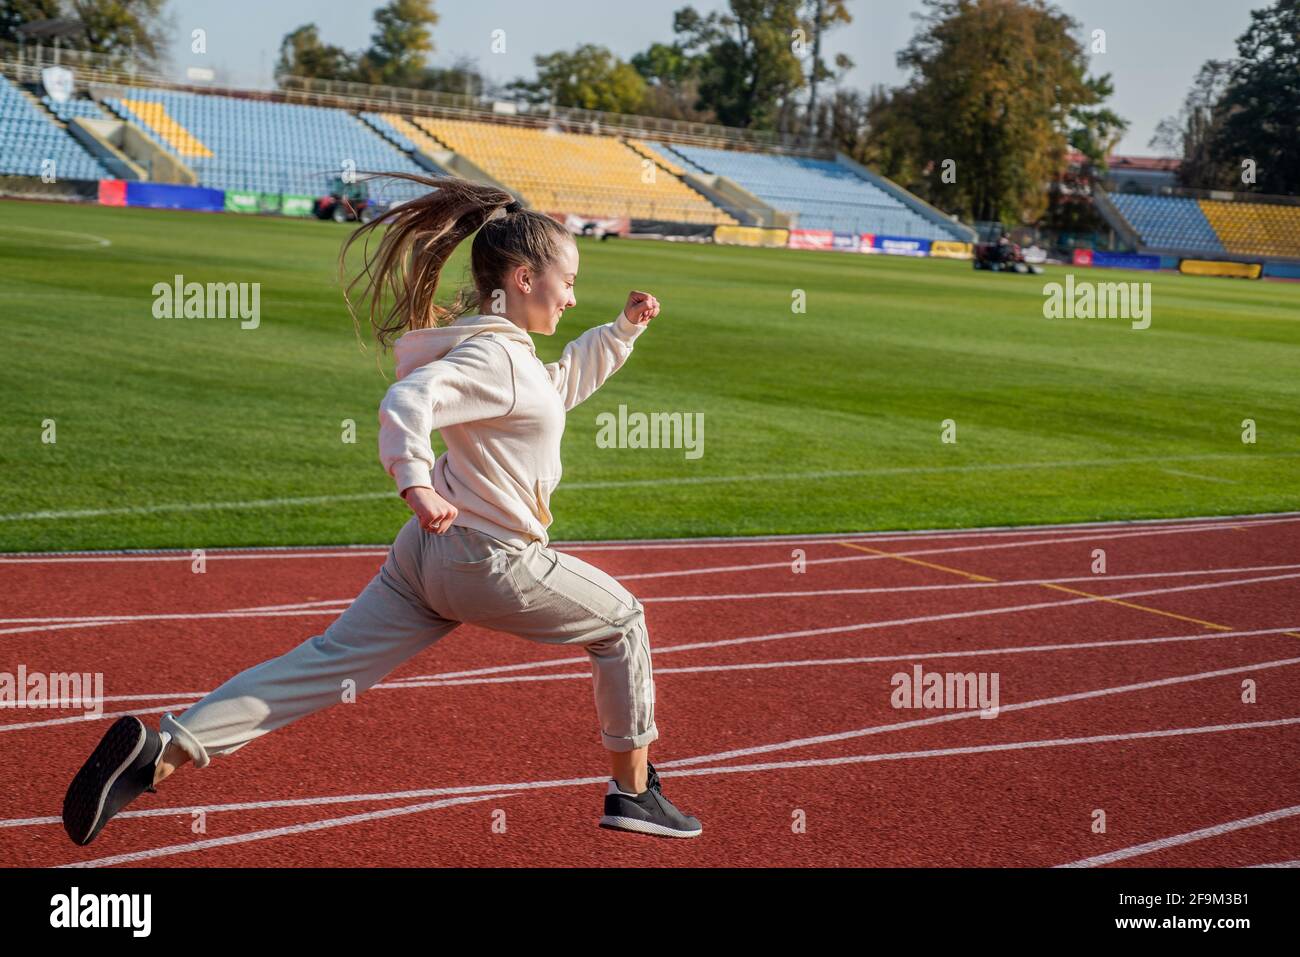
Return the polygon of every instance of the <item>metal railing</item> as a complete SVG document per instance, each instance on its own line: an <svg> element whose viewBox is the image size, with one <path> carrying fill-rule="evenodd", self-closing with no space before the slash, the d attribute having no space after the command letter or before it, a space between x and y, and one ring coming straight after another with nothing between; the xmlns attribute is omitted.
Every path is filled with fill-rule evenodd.
<svg viewBox="0 0 1300 957"><path fill-rule="evenodd" d="M503 100L496 98L282 75L276 80L286 101L381 112L399 112L407 114L489 122L536 128L556 125L566 132L617 134L666 139L692 145L748 149L830 158L834 151L826 144L807 145L793 136L728 127L715 124Z"/></svg>

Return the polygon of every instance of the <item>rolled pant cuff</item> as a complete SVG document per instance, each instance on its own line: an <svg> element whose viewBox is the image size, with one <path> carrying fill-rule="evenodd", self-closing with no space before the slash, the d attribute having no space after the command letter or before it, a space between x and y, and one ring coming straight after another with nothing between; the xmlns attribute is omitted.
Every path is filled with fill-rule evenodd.
<svg viewBox="0 0 1300 957"><path fill-rule="evenodd" d="M630 737L617 737L601 732L602 743L607 750L618 752L626 752L638 749L647 745L654 741L660 736L656 725L653 725L645 731Z"/></svg>
<svg viewBox="0 0 1300 957"><path fill-rule="evenodd" d="M172 736L172 741L190 756L195 768L204 768L210 763L210 758L206 750L190 732L186 729L168 712L160 720L160 731L169 732Z"/></svg>

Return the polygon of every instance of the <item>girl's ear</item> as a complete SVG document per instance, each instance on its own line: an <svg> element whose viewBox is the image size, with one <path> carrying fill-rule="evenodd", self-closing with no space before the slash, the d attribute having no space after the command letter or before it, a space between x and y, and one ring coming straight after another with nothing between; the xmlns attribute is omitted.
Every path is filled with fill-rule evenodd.
<svg viewBox="0 0 1300 957"><path fill-rule="evenodd" d="M523 293L527 293L531 291L532 279L531 271L527 265L519 265L514 270L512 276L517 288Z"/></svg>

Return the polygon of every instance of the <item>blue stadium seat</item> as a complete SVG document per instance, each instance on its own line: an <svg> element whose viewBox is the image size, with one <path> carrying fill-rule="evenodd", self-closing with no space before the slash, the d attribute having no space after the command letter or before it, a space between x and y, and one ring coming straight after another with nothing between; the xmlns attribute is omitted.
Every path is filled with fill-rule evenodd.
<svg viewBox="0 0 1300 957"><path fill-rule="evenodd" d="M1149 248L1198 253L1225 253L1224 248L1197 201L1190 198L1114 193L1109 198L1120 213L1138 235L1142 245Z"/></svg>
<svg viewBox="0 0 1300 957"><path fill-rule="evenodd" d="M687 168L725 176L777 209L797 213L797 227L937 240L965 238L924 217L847 166L833 160L659 143L652 145Z"/></svg>
<svg viewBox="0 0 1300 957"><path fill-rule="evenodd" d="M6 77L0 75L0 174L35 176L51 173L57 180L96 180L111 177L110 173L65 130L34 104Z"/></svg>

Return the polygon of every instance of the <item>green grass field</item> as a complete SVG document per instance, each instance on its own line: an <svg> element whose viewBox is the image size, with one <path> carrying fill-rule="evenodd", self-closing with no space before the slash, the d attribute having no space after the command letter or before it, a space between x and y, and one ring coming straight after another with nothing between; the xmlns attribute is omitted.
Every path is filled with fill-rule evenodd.
<svg viewBox="0 0 1300 957"><path fill-rule="evenodd" d="M556 540L953 527L1278 511L1300 508L1300 284L1077 270L1080 281L1152 281L1152 326L1136 331L1123 319L1044 319L1042 286L1067 272L1051 268L1043 278L978 274L963 262L631 241L582 241L576 310L567 313L555 338L534 337L546 362L585 327L613 319L631 288L653 291L663 306L625 367L568 418L562 482L552 501ZM308 221L0 202L0 338L4 352L0 418L0 551L390 542L409 512L376 457L377 406L388 385L371 352L360 352L334 275L345 227ZM188 281L261 283L261 325L243 330L236 319L154 319L152 287L179 273ZM631 411L703 413L703 456L689 461L683 449L598 448L597 416L622 404ZM464 277L466 247L447 268L445 293ZM956 422L956 443L941 442L942 422ZM1242 442L1243 419L1256 421L1256 442ZM806 294L806 313L791 311L796 289ZM346 419L356 422L356 442L341 440ZM53 419L56 442L43 442L44 421Z"/></svg>

